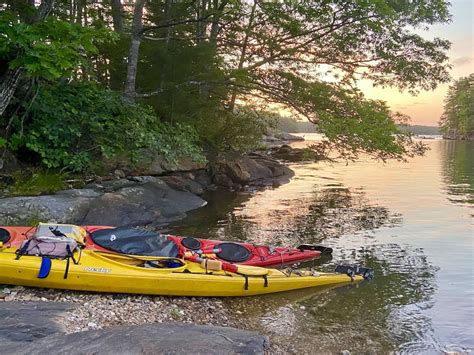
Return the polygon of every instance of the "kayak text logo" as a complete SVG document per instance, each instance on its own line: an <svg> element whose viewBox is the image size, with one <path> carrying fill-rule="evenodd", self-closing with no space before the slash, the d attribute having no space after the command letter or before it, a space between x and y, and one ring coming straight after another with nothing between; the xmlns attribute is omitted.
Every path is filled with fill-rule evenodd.
<svg viewBox="0 0 474 355"><path fill-rule="evenodd" d="M103 268L89 267L85 267L84 270L88 272L105 273L110 273L112 271L111 269Z"/></svg>

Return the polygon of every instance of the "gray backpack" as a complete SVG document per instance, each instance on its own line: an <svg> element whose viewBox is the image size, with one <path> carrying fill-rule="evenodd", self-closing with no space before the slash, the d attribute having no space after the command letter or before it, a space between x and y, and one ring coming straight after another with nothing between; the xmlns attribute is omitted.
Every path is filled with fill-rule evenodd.
<svg viewBox="0 0 474 355"><path fill-rule="evenodd" d="M41 266L39 271L38 278L44 278L48 277L52 264L51 259L67 259L64 276L64 279L67 279L69 268L70 259L73 259L74 264L78 264L81 256L81 249L77 241L64 235L45 236L39 235L33 235L31 238L24 241L16 252L18 260L22 255L27 255L42 256L42 261ZM76 260L74 256L75 251L79 251L79 259Z"/></svg>
<svg viewBox="0 0 474 355"><path fill-rule="evenodd" d="M79 249L76 241L72 239L68 238L47 238L46 240L39 237L34 237L31 239L25 240L22 244L18 251L18 255L27 255L44 256L61 259L72 257L75 251Z"/></svg>

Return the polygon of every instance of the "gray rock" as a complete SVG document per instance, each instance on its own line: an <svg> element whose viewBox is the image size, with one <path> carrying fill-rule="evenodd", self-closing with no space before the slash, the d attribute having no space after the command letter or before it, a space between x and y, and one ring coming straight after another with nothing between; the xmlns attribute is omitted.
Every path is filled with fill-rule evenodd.
<svg viewBox="0 0 474 355"><path fill-rule="evenodd" d="M306 140L302 137L298 136L285 132L280 132L275 135L278 139L280 139L286 141L303 141Z"/></svg>
<svg viewBox="0 0 474 355"><path fill-rule="evenodd" d="M91 188L89 189L74 189L64 190L56 192L56 195L60 195L77 198L78 197L93 198L101 196L103 194Z"/></svg>
<svg viewBox="0 0 474 355"><path fill-rule="evenodd" d="M248 157L244 157L225 163L225 170L229 177L235 182L243 184L246 184L252 181L272 177L272 173L271 170L255 161L255 160Z"/></svg>
<svg viewBox="0 0 474 355"><path fill-rule="evenodd" d="M212 178L208 172L207 170L201 169L202 170L198 170L193 173L194 177L194 181L195 181L205 188L212 184Z"/></svg>
<svg viewBox="0 0 474 355"><path fill-rule="evenodd" d="M120 169L116 169L115 171L114 169L113 175L118 178L125 178L126 175L124 171Z"/></svg>
<svg viewBox="0 0 474 355"><path fill-rule="evenodd" d="M292 141L302 141L306 140L302 137L289 133L280 131L281 132L276 132L265 135L262 136L262 141L265 143L280 143Z"/></svg>
<svg viewBox="0 0 474 355"><path fill-rule="evenodd" d="M84 224L99 224L120 225L137 224L135 225L152 224L160 224L179 219L185 216L185 212L204 206L207 202L190 192L174 190L161 180L152 181L133 187L123 188L113 193L108 193L94 200L87 214L81 223Z"/></svg>
<svg viewBox="0 0 474 355"><path fill-rule="evenodd" d="M129 177L130 182L131 181L142 184L143 183L159 181L160 179L159 177L151 176L133 176Z"/></svg>
<svg viewBox="0 0 474 355"><path fill-rule="evenodd" d="M308 149L294 148L288 145L282 145L282 146L271 149L270 154L274 157L278 159L291 162L310 161L315 161L324 159L324 157L319 156L317 153Z"/></svg>
<svg viewBox="0 0 474 355"><path fill-rule="evenodd" d="M149 176L127 179L121 179L104 181L94 189L76 189L60 191L53 195L24 197L0 198L0 224L12 225L17 224L29 225L37 221L83 224L130 225L161 224L183 218L187 211L204 206L207 202L195 195L204 193L202 186L192 180L181 176L160 178ZM173 187L166 184L163 180L168 180Z"/></svg>
<svg viewBox="0 0 474 355"><path fill-rule="evenodd" d="M60 325L59 318L64 325L64 318L78 307L78 303L38 302L2 302L0 306L0 341L2 345L2 353L9 354L148 354L160 353L173 354L201 353L210 354L263 354L268 347L268 338L257 333L228 327L202 326L184 324L168 323L114 327L103 330L94 329L89 331L66 334L67 329ZM97 328L98 324L92 321L88 323L88 328Z"/></svg>
<svg viewBox="0 0 474 355"><path fill-rule="evenodd" d="M106 192L111 192L116 191L122 188L135 186L137 185L137 181L132 181L128 179L124 178L120 179L104 181L101 183L103 191Z"/></svg>
<svg viewBox="0 0 474 355"><path fill-rule="evenodd" d="M2 345L2 353L12 353L15 351L8 351L26 343L30 343L42 338L51 336L51 335L63 332L63 328L54 321L56 317L73 308L73 305L66 303L44 302L30 302L26 303L14 302L0 303L0 318L3 322L0 322L0 342Z"/></svg>
<svg viewBox="0 0 474 355"><path fill-rule="evenodd" d="M279 141L279 139L274 136L270 135L262 135L262 141L264 142L273 143Z"/></svg>
<svg viewBox="0 0 474 355"><path fill-rule="evenodd" d="M207 326L198 326L167 323L138 326L109 328L105 330L95 330L65 335L57 334L17 349L18 352L32 354L149 354L186 354L190 353L197 354L263 354L268 345L268 338L253 332L230 328Z"/></svg>
<svg viewBox="0 0 474 355"><path fill-rule="evenodd" d="M156 176L161 175L165 173L191 171L199 169L205 169L207 162L195 162L190 159L182 159L176 162L171 162L167 161L160 156L152 153L144 153L141 159L136 165L136 167L133 166L133 164L128 164L124 169L131 172L132 175L149 175Z"/></svg>
<svg viewBox="0 0 474 355"><path fill-rule="evenodd" d="M257 157L253 159L260 164L270 169L271 173L271 177L276 178L281 177L285 177L290 178L294 176L294 172L289 168L287 166L280 163L279 162L272 159L261 157Z"/></svg>
<svg viewBox="0 0 474 355"><path fill-rule="evenodd" d="M93 198L87 197L79 197L76 190L71 197L64 193L54 195L6 198L0 199L0 223L5 224L29 224L34 220L40 219L44 221L67 222L76 221L82 219L86 212L90 203Z"/></svg>
<svg viewBox="0 0 474 355"><path fill-rule="evenodd" d="M172 175L168 176L164 176L160 178L169 186L174 189L182 191L187 191L197 195L203 195L204 191L203 187L198 183L188 178L181 176Z"/></svg>
<svg viewBox="0 0 474 355"><path fill-rule="evenodd" d="M234 188L239 185L266 186L278 185L290 179L294 174L292 170L279 162L261 155L253 154L252 155L231 159L227 161L221 161L215 164L213 169L214 175L214 181L217 185Z"/></svg>
<svg viewBox="0 0 474 355"><path fill-rule="evenodd" d="M219 186L228 188L232 188L236 185L235 184L231 178L225 174L217 173L215 175L214 173L213 179L214 183Z"/></svg>
<svg viewBox="0 0 474 355"><path fill-rule="evenodd" d="M196 162L189 159L184 158L175 163L165 162L162 163L162 166L165 171L172 172L181 172L192 171L201 169L205 169L207 164L206 162Z"/></svg>

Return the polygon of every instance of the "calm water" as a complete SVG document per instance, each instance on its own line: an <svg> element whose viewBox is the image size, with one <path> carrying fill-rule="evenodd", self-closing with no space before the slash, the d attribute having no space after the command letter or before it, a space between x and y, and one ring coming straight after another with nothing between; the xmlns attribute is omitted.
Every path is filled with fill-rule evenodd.
<svg viewBox="0 0 474 355"><path fill-rule="evenodd" d="M272 340L296 352L311 353L324 351L383 352L389 351L438 353L447 351L474 352L474 142L426 140L431 149L426 156L413 159L406 163L392 162L385 164L369 161L347 164L312 163L291 165L296 174L290 183L276 189L248 194L215 193L208 195L209 205L170 228L175 233L222 239L236 239L268 244L296 245L302 242L327 244L335 249L332 260L319 260L314 264L323 270L331 270L336 263L360 263L376 269L376 279L359 285L327 290L312 290L226 301L244 321L246 326L272 335Z"/></svg>

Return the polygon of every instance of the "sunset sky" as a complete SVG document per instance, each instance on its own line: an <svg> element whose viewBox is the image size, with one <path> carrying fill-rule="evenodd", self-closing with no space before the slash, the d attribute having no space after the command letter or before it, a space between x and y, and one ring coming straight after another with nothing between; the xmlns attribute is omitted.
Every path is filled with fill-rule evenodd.
<svg viewBox="0 0 474 355"><path fill-rule="evenodd" d="M449 40L453 43L450 52L449 50L450 61L453 66L451 73L452 77L456 79L474 72L474 33L473 29L474 15L474 0L453 0L451 8L452 20L451 24L439 25L435 25L429 31L421 33L424 37L429 38L438 37ZM386 100L392 110L401 112L408 115L412 118L412 124L431 125L436 125L442 112L443 106L443 100L449 86L449 84L440 86L434 91L423 91L417 96L413 96L406 92L401 93L396 89L387 89L373 88L370 82L360 82L359 88L370 98Z"/></svg>

